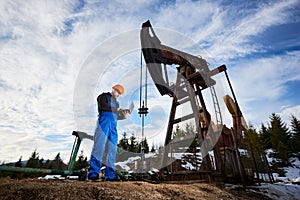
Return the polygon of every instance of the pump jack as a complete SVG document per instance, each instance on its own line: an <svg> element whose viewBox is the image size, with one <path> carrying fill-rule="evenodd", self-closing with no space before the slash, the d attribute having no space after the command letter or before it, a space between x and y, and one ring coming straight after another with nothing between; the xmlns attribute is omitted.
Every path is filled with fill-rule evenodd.
<svg viewBox="0 0 300 200"><path fill-rule="evenodd" d="M173 98L169 116L167 131L164 145L165 145L160 173L162 179L171 180L177 172L172 171L172 161L169 163L172 143L176 143L176 138L173 137L173 129L174 125L190 119L194 119L196 128L196 134L195 138L197 138L201 147L202 161L198 175L203 179L210 181L220 178L225 181L229 179L244 183L246 183L248 178L242 163L238 148L243 141L242 133L247 127L232 87L225 64L214 69L210 70L205 59L187 53L162 44L156 35L149 20L142 24L142 28L140 34L142 51L145 62L153 81L161 95L168 95ZM214 87L216 83L212 76L224 72L232 94L233 99L228 95L224 96L224 100L227 107L232 116L233 122L233 126L230 128L223 124L219 104ZM212 96L216 117L216 124L211 120L211 116L204 101L203 91L209 88ZM175 119L176 108L190 101L192 113ZM169 82L167 65L175 65L179 66L177 68L178 72L175 84L171 85ZM208 153L211 149L213 152L213 160ZM184 172L186 178L187 172Z"/></svg>

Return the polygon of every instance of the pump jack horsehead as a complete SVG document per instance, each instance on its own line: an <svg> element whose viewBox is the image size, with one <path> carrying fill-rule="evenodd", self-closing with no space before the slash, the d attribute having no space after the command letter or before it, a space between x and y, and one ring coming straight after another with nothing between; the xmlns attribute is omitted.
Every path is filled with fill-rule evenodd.
<svg viewBox="0 0 300 200"><path fill-rule="evenodd" d="M238 150L238 146L243 142L242 131L246 130L247 126L240 109L230 82L225 64L210 71L205 59L201 58L173 48L163 45L155 33L149 20L142 24L142 28L140 34L142 51L145 62L153 81L161 95L168 95L173 99L169 117L169 121L164 146L165 144L164 154L161 166L161 174L171 174L170 163L168 163L171 144L175 142L173 135L173 126L186 120L195 118L196 134L195 136L198 140L201 147L202 161L199 172L203 172L203 176L214 173L222 174L223 177L233 176L241 181L245 181L245 173ZM232 116L233 122L233 126L230 128L223 124L218 101L215 91L214 86L216 82L212 77L222 72L225 73L229 86L233 96L233 100L229 95L224 96L224 100L227 107ZM211 92L216 115L216 124L211 120L211 116L206 106L202 92L209 88ZM175 119L176 108L181 105L190 101L192 113ZM168 75L168 70L167 65L177 65L178 74L174 85L170 85ZM215 159L211 159L208 153L212 149Z"/></svg>

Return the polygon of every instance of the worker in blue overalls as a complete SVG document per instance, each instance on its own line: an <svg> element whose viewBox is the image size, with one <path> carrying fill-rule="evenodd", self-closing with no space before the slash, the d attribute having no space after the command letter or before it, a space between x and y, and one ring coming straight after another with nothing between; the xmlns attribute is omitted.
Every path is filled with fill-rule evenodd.
<svg viewBox="0 0 300 200"><path fill-rule="evenodd" d="M107 155L105 165L106 165L105 172L105 181L113 181L117 179L116 174L116 169L115 165L117 148L118 139L117 126L117 120L126 119L131 112L128 110L122 110L119 106L119 102L116 100L119 96L124 94L124 88L121 84L117 84L112 87L112 91L110 92L100 94L97 98L98 106L98 117L97 124L94 136L94 143L91 155L90 162L90 166L88 170L88 180L98 180L101 167L102 167L103 154L105 150L105 146L107 145Z"/></svg>

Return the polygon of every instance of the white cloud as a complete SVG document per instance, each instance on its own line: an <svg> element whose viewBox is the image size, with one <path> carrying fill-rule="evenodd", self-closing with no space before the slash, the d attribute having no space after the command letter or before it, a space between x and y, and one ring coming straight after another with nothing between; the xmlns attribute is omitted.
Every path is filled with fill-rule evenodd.
<svg viewBox="0 0 300 200"><path fill-rule="evenodd" d="M294 106L290 106L283 109L281 111L279 114L287 125L290 126L291 118L292 115L298 119L299 121L300 119L300 105L296 105Z"/></svg>
<svg viewBox="0 0 300 200"><path fill-rule="evenodd" d="M260 33L264 31L268 28L275 25L279 25L289 21L291 21L291 17L293 17L293 13L288 11L299 2L296 0L294 1L284 1L276 3L270 4L264 4L255 9L249 9L246 16L242 18L239 18L240 14L245 10L235 10L234 6L231 10L224 10L216 18L219 19L217 22L219 24L220 18L221 16L224 21L221 25L218 25L219 30L213 28L213 32L209 35L211 36L204 39L204 40L212 44L208 50L212 56L219 60L223 60L225 61L234 58L247 55L251 53L264 51L264 47L259 44L251 42L251 36L255 36ZM231 13L236 13L235 17L230 17ZM225 19L228 20L226 23Z"/></svg>
<svg viewBox="0 0 300 200"><path fill-rule="evenodd" d="M260 100L264 99L271 100L277 100L284 95L286 91L287 83L290 81L300 80L300 69L297 64L300 60L300 52L295 52L291 53L288 53L285 55L274 56L262 58L245 60L234 64L230 70L236 89L242 98L247 100Z"/></svg>
<svg viewBox="0 0 300 200"><path fill-rule="evenodd" d="M228 73L229 73L234 88L239 101L242 105L241 107L244 112L246 118L257 126L260 122L267 123L270 114L274 112L279 113L282 106L293 104L294 99L285 99L285 95L287 94L290 81L300 81L300 69L297 63L300 63L300 52L292 52L285 55L281 55L262 58L245 60L234 64Z"/></svg>

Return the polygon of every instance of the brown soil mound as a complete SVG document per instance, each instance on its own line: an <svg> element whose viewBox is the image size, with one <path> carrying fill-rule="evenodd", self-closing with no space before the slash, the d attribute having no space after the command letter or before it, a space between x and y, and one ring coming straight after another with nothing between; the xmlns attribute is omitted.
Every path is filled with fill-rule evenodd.
<svg viewBox="0 0 300 200"><path fill-rule="evenodd" d="M187 199L193 199L197 200L206 199L221 199L225 200L230 199L266 199L256 194L248 193L244 191L225 191L211 184L200 183L186 184L153 184L145 182L87 182L72 180L50 180L28 179L19 180L5 179L0 179L0 199L70 199L138 199L163 199L161 200L170 199L178 200Z"/></svg>

